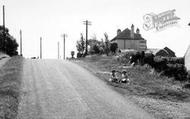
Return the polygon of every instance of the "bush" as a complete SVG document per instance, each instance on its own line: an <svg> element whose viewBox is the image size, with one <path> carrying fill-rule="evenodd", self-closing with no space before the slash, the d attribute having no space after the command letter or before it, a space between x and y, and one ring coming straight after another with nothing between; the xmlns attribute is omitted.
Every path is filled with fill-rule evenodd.
<svg viewBox="0 0 190 119"><path fill-rule="evenodd" d="M185 84L183 87L183 88L190 89L190 84L188 83L189 84Z"/></svg>
<svg viewBox="0 0 190 119"><path fill-rule="evenodd" d="M146 53L144 59L143 63L146 64L150 65L152 68L154 65L154 58L155 56L153 54L149 53L147 55Z"/></svg>
<svg viewBox="0 0 190 119"><path fill-rule="evenodd" d="M178 58L160 57L156 56L156 57L152 54L146 54L144 55L146 56L142 57L141 53L137 53L131 56L133 57L130 60L131 64L133 62L138 63L136 62L140 62L141 65L147 64L151 66L153 68L158 72L163 72L161 73L169 77L173 77L177 80L182 81L189 80L188 78L188 74L184 65L184 58Z"/></svg>
<svg viewBox="0 0 190 119"><path fill-rule="evenodd" d="M110 47L110 51L115 54L118 47L118 44L116 43L111 43Z"/></svg>
<svg viewBox="0 0 190 119"><path fill-rule="evenodd" d="M166 76L173 77L177 80L182 81L187 80L187 78L188 74L184 65L182 64L167 64L167 68L168 69L164 70L164 73Z"/></svg>
<svg viewBox="0 0 190 119"><path fill-rule="evenodd" d="M129 62L129 58L128 57L127 58L125 54L121 54L116 57L117 62L121 63L126 64Z"/></svg>
<svg viewBox="0 0 190 119"><path fill-rule="evenodd" d="M159 72L163 71L167 69L167 60L159 57L154 57L153 68L158 72Z"/></svg>
<svg viewBox="0 0 190 119"><path fill-rule="evenodd" d="M77 54L77 58L81 58L83 55L83 54L78 52Z"/></svg>
<svg viewBox="0 0 190 119"><path fill-rule="evenodd" d="M100 51L99 47L95 44L92 48L92 49L94 52L94 54L99 54L100 52Z"/></svg>
<svg viewBox="0 0 190 119"><path fill-rule="evenodd" d="M177 64L175 63L180 64L184 64L184 57L162 57L167 60L168 63L173 64Z"/></svg>

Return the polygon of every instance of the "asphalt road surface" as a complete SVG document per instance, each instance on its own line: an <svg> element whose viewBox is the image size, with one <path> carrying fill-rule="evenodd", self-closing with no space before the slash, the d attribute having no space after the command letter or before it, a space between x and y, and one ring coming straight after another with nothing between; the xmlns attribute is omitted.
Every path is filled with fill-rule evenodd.
<svg viewBox="0 0 190 119"><path fill-rule="evenodd" d="M21 100L18 110L18 114L17 119L153 119L153 117L121 95L113 90L104 82L99 79L83 68L73 63L67 61L55 60L32 60L26 59L24 62L24 67L22 77Z"/></svg>

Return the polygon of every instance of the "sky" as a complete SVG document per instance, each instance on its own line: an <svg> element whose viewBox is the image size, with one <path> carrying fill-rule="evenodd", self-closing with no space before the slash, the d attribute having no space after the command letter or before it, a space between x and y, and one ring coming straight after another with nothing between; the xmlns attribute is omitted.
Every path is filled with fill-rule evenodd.
<svg viewBox="0 0 190 119"><path fill-rule="evenodd" d="M178 57L184 56L187 48L190 43L190 26L187 25L190 21L190 0L121 0L0 0L0 24L3 24L2 17L2 6L5 5L6 17L6 27L8 27L11 35L15 37L19 44L19 31L22 30L23 38L23 55L26 57L35 57L39 56L39 48L40 37L42 37L43 47L43 58L57 58L58 55L57 50L57 42L60 42L60 56L63 57L63 39L62 34L67 34L66 41L66 56L70 58L70 53L72 50L76 51L76 41L80 39L80 34L83 33L85 37L85 26L82 21L88 20L91 21L91 25L89 27L89 38L96 36L99 40L104 37L104 33L106 32L110 40L116 36L117 29L123 30L127 28L130 28L133 23L135 27L135 29L139 27L142 37L146 39L148 48L163 48L166 46L173 50ZM152 13L158 14L175 8L175 15L180 18L180 19L176 25L168 27L160 31L157 31L154 29L147 31L143 29L144 19L143 21L143 16L147 14Z"/></svg>

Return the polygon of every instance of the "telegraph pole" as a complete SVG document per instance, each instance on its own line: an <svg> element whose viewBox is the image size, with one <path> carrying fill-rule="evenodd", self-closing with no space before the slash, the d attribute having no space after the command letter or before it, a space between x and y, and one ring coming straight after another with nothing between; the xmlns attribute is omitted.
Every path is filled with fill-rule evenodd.
<svg viewBox="0 0 190 119"><path fill-rule="evenodd" d="M0 40L0 50L4 50L4 46L5 48L4 44L6 36L5 29L5 6L3 4L3 38L4 39Z"/></svg>
<svg viewBox="0 0 190 119"><path fill-rule="evenodd" d="M66 34L64 34L62 35L63 39L63 59L65 59L65 44Z"/></svg>
<svg viewBox="0 0 190 119"><path fill-rule="evenodd" d="M24 55L22 53L22 31L20 29L20 56Z"/></svg>
<svg viewBox="0 0 190 119"><path fill-rule="evenodd" d="M40 37L40 59L42 59L42 37Z"/></svg>
<svg viewBox="0 0 190 119"><path fill-rule="evenodd" d="M3 4L3 27L5 31L5 6Z"/></svg>
<svg viewBox="0 0 190 119"><path fill-rule="evenodd" d="M87 20L82 22L84 23L82 24L86 25L86 46L85 55L89 54L88 53L88 25L91 25L91 22Z"/></svg>
<svg viewBox="0 0 190 119"><path fill-rule="evenodd" d="M60 58L60 54L59 47L59 42L57 43L58 49L58 60Z"/></svg>

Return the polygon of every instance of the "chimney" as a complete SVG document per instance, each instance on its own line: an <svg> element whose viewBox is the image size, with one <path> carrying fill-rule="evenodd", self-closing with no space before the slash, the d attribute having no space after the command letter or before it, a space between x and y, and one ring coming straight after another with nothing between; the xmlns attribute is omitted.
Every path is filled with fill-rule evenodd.
<svg viewBox="0 0 190 119"><path fill-rule="evenodd" d="M121 33L121 29L118 29L117 31L117 35L119 35Z"/></svg>
<svg viewBox="0 0 190 119"><path fill-rule="evenodd" d="M140 34L140 31L138 27L136 30L137 35L138 34Z"/></svg>
<svg viewBox="0 0 190 119"><path fill-rule="evenodd" d="M133 40L134 38L134 26L133 23L131 27L131 31L130 35Z"/></svg>

